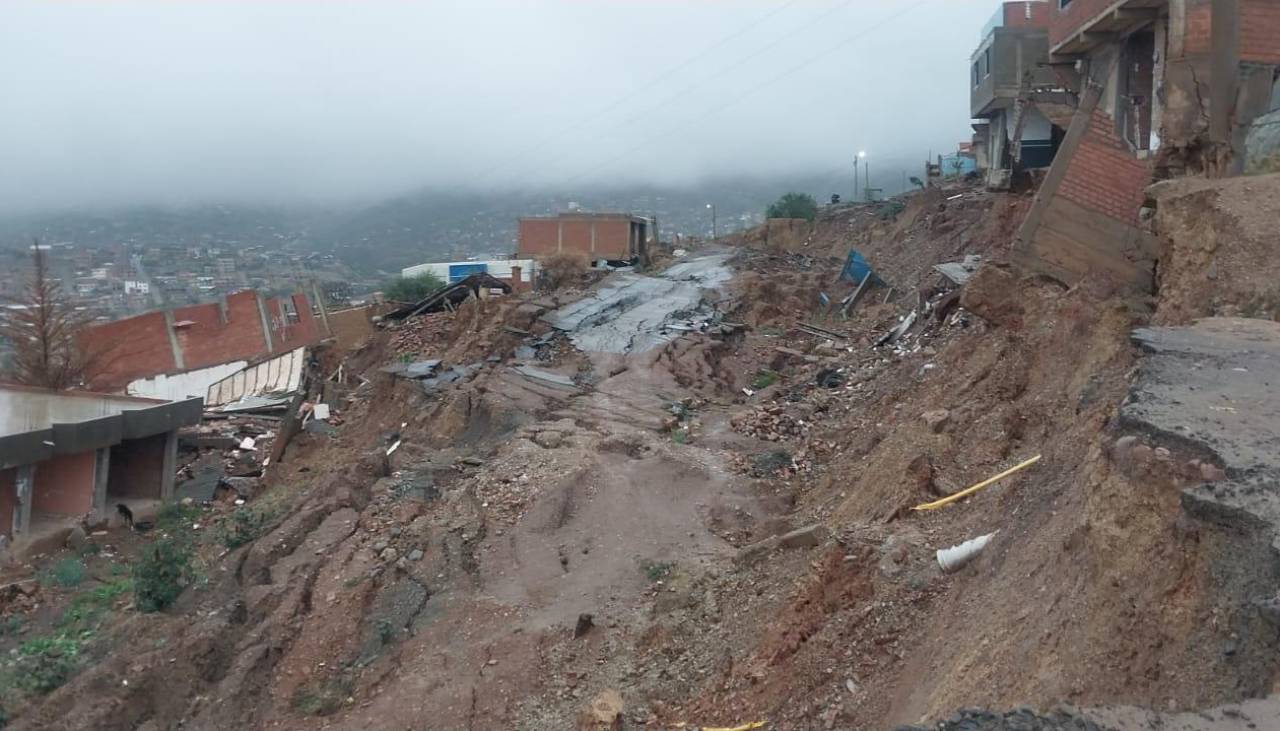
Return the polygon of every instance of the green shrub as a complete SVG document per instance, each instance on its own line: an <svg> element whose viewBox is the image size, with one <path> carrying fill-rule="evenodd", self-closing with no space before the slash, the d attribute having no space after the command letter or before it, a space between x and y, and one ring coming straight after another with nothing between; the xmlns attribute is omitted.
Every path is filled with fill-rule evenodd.
<svg viewBox="0 0 1280 731"><path fill-rule="evenodd" d="M162 610L173 604L186 586L195 578L192 562L194 552L189 541L183 534L158 538L133 567L133 588L137 607L144 612L153 612Z"/></svg>
<svg viewBox="0 0 1280 731"><path fill-rule="evenodd" d="M51 583L64 588L78 586L86 577L86 568L82 561L76 558L64 558L56 563L45 575L45 583Z"/></svg>
<svg viewBox="0 0 1280 731"><path fill-rule="evenodd" d="M878 208L877 215L880 220L890 220L895 218L905 209L905 205L899 201L894 200L887 201Z"/></svg>
<svg viewBox="0 0 1280 731"><path fill-rule="evenodd" d="M810 195L804 193L790 192L780 197L777 201L769 206L766 213L768 218L798 218L807 220L811 222L816 218L818 207L815 199Z"/></svg>
<svg viewBox="0 0 1280 731"><path fill-rule="evenodd" d="M388 300L396 302L416 302L428 296L445 285L445 281L430 272L410 277L396 277L386 283L383 288L383 295Z"/></svg>
<svg viewBox="0 0 1280 731"><path fill-rule="evenodd" d="M47 693L63 685L78 669L82 641L66 634L34 638L18 647L18 656L15 666L15 682L20 688L39 693Z"/></svg>

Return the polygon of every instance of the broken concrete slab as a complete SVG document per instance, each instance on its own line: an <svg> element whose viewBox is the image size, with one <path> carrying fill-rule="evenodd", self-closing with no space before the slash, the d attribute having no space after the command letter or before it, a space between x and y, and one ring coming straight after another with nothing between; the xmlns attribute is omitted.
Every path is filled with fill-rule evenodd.
<svg viewBox="0 0 1280 731"><path fill-rule="evenodd" d="M431 359L413 362L400 362L379 368L381 372L409 379L427 378L433 375L440 365L442 361L438 359Z"/></svg>
<svg viewBox="0 0 1280 731"><path fill-rule="evenodd" d="M594 293L544 316L544 320L553 327L568 334L574 345L584 351L618 353L643 352L668 342L686 330L700 330L715 314L713 309L703 303L703 291L721 285L732 277L727 265L730 254L713 254L682 262L669 268L659 276L647 276L631 273L615 273Z"/></svg>
<svg viewBox="0 0 1280 731"><path fill-rule="evenodd" d="M181 500L187 498L200 502L206 502L212 499L215 492L225 473L225 469L220 455L212 454L207 454L202 456L189 466L191 478L177 484L174 493L176 499Z"/></svg>
<svg viewBox="0 0 1280 731"><path fill-rule="evenodd" d="M1236 525L1245 524L1271 531L1273 542L1280 529L1280 393L1274 386L1280 379L1280 322L1244 318L1206 318L1185 327L1155 327L1135 329L1131 338L1145 353L1138 376L1119 414L1123 428L1141 433L1154 443L1203 455L1206 460L1223 465L1226 480L1202 483L1183 491L1183 508L1204 520Z"/></svg>
<svg viewBox="0 0 1280 731"><path fill-rule="evenodd" d="M961 262L951 262L935 265L934 270L955 284L962 286L968 282L981 264L981 256L972 254L965 256Z"/></svg>
<svg viewBox="0 0 1280 731"><path fill-rule="evenodd" d="M525 377L545 384L574 390L578 390L578 387L570 377L560 374L526 365L520 365L513 369Z"/></svg>

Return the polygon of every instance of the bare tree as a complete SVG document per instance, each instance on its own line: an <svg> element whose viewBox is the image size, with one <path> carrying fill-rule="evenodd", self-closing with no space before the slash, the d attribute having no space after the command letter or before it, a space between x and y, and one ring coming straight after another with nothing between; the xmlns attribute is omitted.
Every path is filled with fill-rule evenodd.
<svg viewBox="0 0 1280 731"><path fill-rule="evenodd" d="M6 306L0 318L0 336L9 342L12 351L8 370L11 378L19 383L55 389L82 387L102 364L102 353L94 354L79 339L80 331L89 323L89 318L75 307L63 293L58 281L50 276L43 251L37 239L33 246L33 270L21 297L7 299Z"/></svg>

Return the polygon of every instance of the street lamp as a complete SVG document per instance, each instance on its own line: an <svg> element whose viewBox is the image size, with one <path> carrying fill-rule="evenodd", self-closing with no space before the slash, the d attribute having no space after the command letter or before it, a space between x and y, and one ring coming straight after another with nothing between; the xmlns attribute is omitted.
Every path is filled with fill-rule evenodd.
<svg viewBox="0 0 1280 731"><path fill-rule="evenodd" d="M855 203L858 199L858 163L866 157L866 151L859 151L854 158L853 162L855 171L854 180L854 192L853 199Z"/></svg>
<svg viewBox="0 0 1280 731"><path fill-rule="evenodd" d="M706 204L706 208L710 209L712 218L712 240L716 239L718 236L717 226L716 209L713 203Z"/></svg>

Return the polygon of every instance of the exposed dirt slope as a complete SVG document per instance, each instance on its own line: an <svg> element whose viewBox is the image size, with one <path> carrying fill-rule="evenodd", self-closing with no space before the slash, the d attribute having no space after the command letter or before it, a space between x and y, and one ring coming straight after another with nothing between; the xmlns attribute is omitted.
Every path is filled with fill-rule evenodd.
<svg viewBox="0 0 1280 731"><path fill-rule="evenodd" d="M1190 520L1179 505L1186 455L1118 447L1117 408L1130 390L1136 359L1129 331L1149 318L1148 303L1017 275L999 265L1025 199L960 187L911 196L902 207L854 206L829 210L790 252L766 247L752 231L736 238L735 279L710 296L730 324L690 333L649 351L627 354L578 354L559 335L528 351L516 350L546 332L547 300L472 303L450 317L380 336L346 360L349 399L337 437L301 436L273 476L282 509L251 544L210 554L206 581L164 614L123 613L99 659L16 719L15 728L553 729L724 726L764 719L773 729L878 728L949 718L958 707L1073 704L1195 709L1269 692L1276 672L1276 633L1252 603L1277 587L1268 540L1248 530ZM433 394L377 369L406 354L480 366L467 378ZM885 281L842 319L819 301L819 291L837 301L853 288L835 278L850 245L862 252ZM933 551L998 530L984 552L956 573L941 573ZM1039 463L942 510L912 511L1038 454ZM957 301L931 267L968 254L986 258ZM893 344L872 346L914 309L919 321ZM1018 728L991 714L946 728Z"/></svg>

